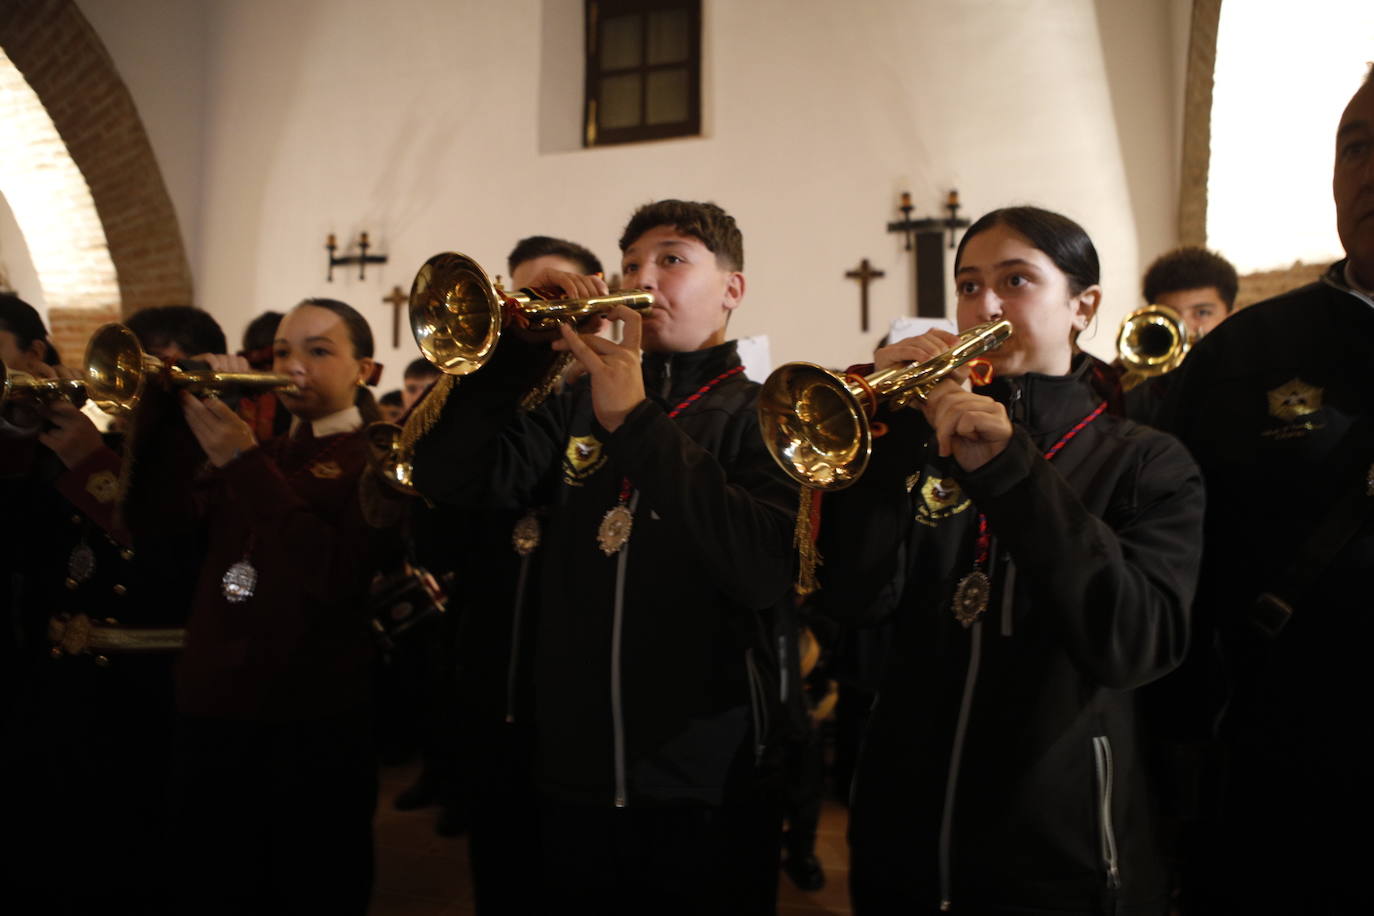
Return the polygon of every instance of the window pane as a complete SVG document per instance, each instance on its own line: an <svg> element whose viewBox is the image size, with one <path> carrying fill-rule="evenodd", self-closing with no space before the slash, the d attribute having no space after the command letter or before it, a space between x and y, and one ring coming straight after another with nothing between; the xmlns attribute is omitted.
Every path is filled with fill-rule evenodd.
<svg viewBox="0 0 1374 916"><path fill-rule="evenodd" d="M647 124L679 123L687 120L688 106L688 86L687 71L684 67L669 70L653 71L648 74L647 85Z"/></svg>
<svg viewBox="0 0 1374 916"><path fill-rule="evenodd" d="M687 57L687 46L688 19L686 10L679 9L651 12L649 16L648 27L648 64L657 64L683 62Z"/></svg>
<svg viewBox="0 0 1374 916"><path fill-rule="evenodd" d="M602 70L616 69L640 66L642 58L641 35L641 17L638 13L608 18L602 21L600 28L600 66Z"/></svg>
<svg viewBox="0 0 1374 916"><path fill-rule="evenodd" d="M638 73L601 78L600 83L598 118L600 128L605 129L631 127L640 125L641 78Z"/></svg>

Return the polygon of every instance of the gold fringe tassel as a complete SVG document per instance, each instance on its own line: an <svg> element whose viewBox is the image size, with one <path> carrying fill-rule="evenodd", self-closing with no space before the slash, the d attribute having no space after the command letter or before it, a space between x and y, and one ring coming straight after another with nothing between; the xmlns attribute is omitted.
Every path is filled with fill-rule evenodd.
<svg viewBox="0 0 1374 916"><path fill-rule="evenodd" d="M442 374L427 394L413 409L403 424L400 440L400 447L407 452L412 453L417 442L429 432L437 422L444 406L457 380L455 376Z"/></svg>
<svg viewBox="0 0 1374 916"><path fill-rule="evenodd" d="M805 596L815 592L819 587L816 571L818 566L823 562L816 543L819 532L822 490L802 486L799 491L799 506L794 533L794 543L798 551L799 569L796 590L798 594Z"/></svg>

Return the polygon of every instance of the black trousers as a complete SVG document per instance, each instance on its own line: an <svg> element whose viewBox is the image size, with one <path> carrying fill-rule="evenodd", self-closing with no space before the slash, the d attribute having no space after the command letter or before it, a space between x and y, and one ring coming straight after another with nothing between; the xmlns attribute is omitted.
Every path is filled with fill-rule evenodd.
<svg viewBox="0 0 1374 916"><path fill-rule="evenodd" d="M469 860L476 912L482 916L524 916L539 912L540 898L537 882L531 880L531 872L540 861L539 816L531 773L533 735L522 724L480 723L469 720L462 734L470 739L463 771L469 777L464 794L469 813Z"/></svg>
<svg viewBox="0 0 1374 916"><path fill-rule="evenodd" d="M771 916L776 910L781 816L777 805L762 802L721 806L633 806L622 808L566 805L545 801L540 805L543 911L616 914L752 914Z"/></svg>
<svg viewBox="0 0 1374 916"><path fill-rule="evenodd" d="M223 914L306 913L365 914L369 906L373 879L372 821L377 797L377 769L368 712L357 711L318 721L276 723L183 717L178 727L172 790L172 829L178 912L208 916Z"/></svg>
<svg viewBox="0 0 1374 916"><path fill-rule="evenodd" d="M105 669L88 658L45 659L35 668L22 715L0 756L5 760L0 770L8 797L0 810L0 837L6 853L0 864L0 912L62 914L130 912L161 916L169 905L164 871L167 803L174 719L170 658L151 656L115 656Z"/></svg>

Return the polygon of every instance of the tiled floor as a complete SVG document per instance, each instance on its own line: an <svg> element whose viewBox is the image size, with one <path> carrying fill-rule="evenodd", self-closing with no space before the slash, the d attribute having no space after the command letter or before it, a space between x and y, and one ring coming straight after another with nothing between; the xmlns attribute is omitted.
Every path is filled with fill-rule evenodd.
<svg viewBox="0 0 1374 916"><path fill-rule="evenodd" d="M467 837L445 838L434 833L435 809L399 813L391 805L395 795L413 782L418 766L388 767L382 771L382 787L376 820L377 876L371 916L467 916L474 913L467 868ZM813 894L800 891L780 872L778 913L782 916L849 915L847 853L844 837L847 812L842 806L827 800L823 809L816 850L828 877L825 888Z"/></svg>

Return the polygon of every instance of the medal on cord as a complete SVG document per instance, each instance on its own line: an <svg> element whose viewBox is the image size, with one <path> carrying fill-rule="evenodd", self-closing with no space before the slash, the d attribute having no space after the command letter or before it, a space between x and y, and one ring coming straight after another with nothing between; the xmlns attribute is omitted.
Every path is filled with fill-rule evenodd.
<svg viewBox="0 0 1374 916"><path fill-rule="evenodd" d="M258 574L250 559L254 538L250 534L243 558L229 567L224 574L222 580L222 594L230 604L241 604L249 600L254 594L258 578Z"/></svg>
<svg viewBox="0 0 1374 916"><path fill-rule="evenodd" d="M230 604L244 604L254 595L258 579L258 572L251 560L255 537L250 531L243 557L228 568L221 578L221 593ZM341 443L349 438L349 434L337 434L329 444L299 468L285 476L288 481L307 469L315 476L323 479L337 477L342 473L336 464L329 468L324 461Z"/></svg>
<svg viewBox="0 0 1374 916"><path fill-rule="evenodd" d="M967 629L984 614L990 601L991 585L988 570L989 566L991 537L986 516L980 512L978 518L978 533L975 545L975 557L974 568L960 580L956 587L951 604L955 618ZM1104 401L1076 424L1046 451L1043 457L1048 461L1052 460L1075 436L1095 420L1106 410L1108 404Z"/></svg>
<svg viewBox="0 0 1374 916"><path fill-rule="evenodd" d="M617 504L606 512L598 528L597 543L604 554L609 557L619 552L630 537L633 521L633 514L629 506L633 488L628 477L622 477ZM723 381L743 371L743 365L737 365L708 382L673 408L667 416L671 419L676 418L681 412Z"/></svg>

